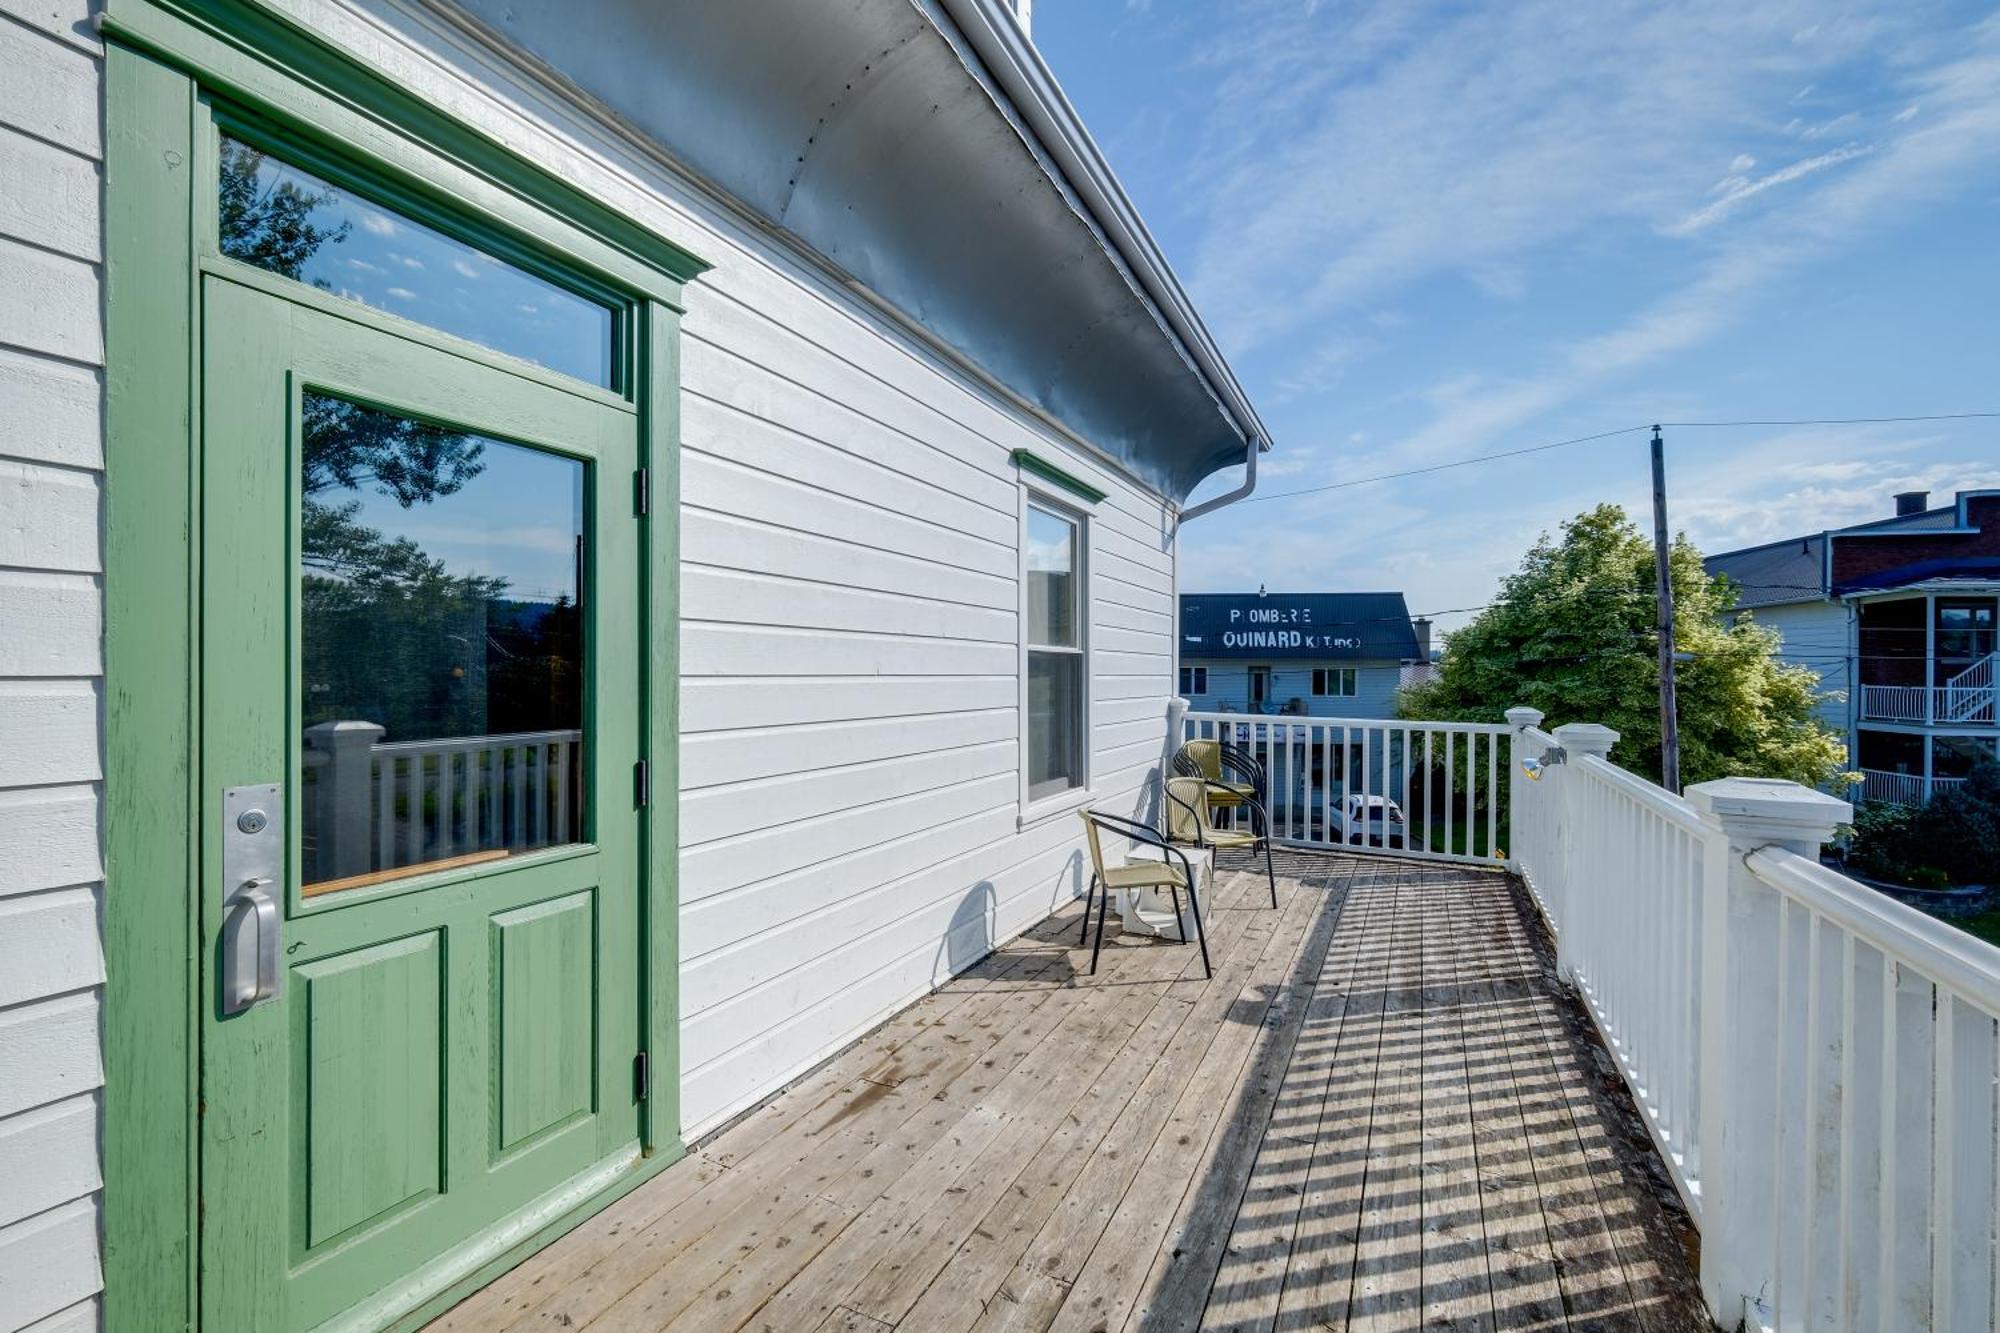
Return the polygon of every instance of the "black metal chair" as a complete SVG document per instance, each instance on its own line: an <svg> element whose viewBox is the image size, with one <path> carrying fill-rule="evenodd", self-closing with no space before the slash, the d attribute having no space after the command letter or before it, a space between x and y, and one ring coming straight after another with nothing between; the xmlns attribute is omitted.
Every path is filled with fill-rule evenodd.
<svg viewBox="0 0 2000 1333"><path fill-rule="evenodd" d="M1097 934L1093 945L1090 973L1095 974L1104 936L1109 900L1114 889L1133 889L1165 886L1170 889L1183 944L1187 943L1185 917L1181 907L1180 889L1187 889L1203 961L1205 978L1212 975L1196 878L1187 855L1143 822L1088 809L1079 812L1086 826L1093 873L1086 896L1079 947L1089 932L1091 900L1095 897L1098 904ZM1101 846L1100 829L1162 850L1161 860L1132 862L1107 868Z"/></svg>

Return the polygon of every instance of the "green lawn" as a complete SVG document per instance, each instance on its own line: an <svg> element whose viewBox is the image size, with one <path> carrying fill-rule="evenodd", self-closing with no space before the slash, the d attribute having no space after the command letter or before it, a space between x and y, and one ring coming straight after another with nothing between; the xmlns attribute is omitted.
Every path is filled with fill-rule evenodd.
<svg viewBox="0 0 2000 1333"><path fill-rule="evenodd" d="M1987 942L2000 946L2000 909L1995 909L1974 916L1958 918L1947 918L1948 922Z"/></svg>

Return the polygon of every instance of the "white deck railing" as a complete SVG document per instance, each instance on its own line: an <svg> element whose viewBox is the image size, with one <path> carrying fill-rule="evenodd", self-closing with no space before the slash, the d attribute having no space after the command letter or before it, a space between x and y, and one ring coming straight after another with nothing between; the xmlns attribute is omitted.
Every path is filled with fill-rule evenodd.
<svg viewBox="0 0 2000 1333"><path fill-rule="evenodd" d="M1507 725L1189 712L1182 726L1183 739L1218 739L1247 752L1263 764L1269 781L1268 802L1274 840L1290 844L1489 864L1505 854L1497 796L1512 744ZM1394 819L1380 801L1393 802Z"/></svg>
<svg viewBox="0 0 2000 1333"><path fill-rule="evenodd" d="M1534 710L1514 710L1520 762L1509 775L1514 859L1557 939L1558 963L1595 1018L1702 1233L1702 1286L1719 1322L1775 1329L1990 1330L2000 1321L2000 950L1820 866L1818 847L1847 816L1847 804L1790 783L1735 779L1692 787L1685 800L1615 767L1606 757L1616 733L1583 725L1542 732Z"/></svg>
<svg viewBox="0 0 2000 1333"><path fill-rule="evenodd" d="M1864 720L1920 724L1991 726L2000 716L2000 695L1991 679L1994 668L1991 658L1936 689L1912 685L1862 685L1861 713Z"/></svg>
<svg viewBox="0 0 2000 1333"><path fill-rule="evenodd" d="M307 882L345 877L483 851L540 847L575 841L580 825L574 770L581 756L581 731L566 729L378 743L383 728L370 723L338 722L307 729L303 759L302 844Z"/></svg>

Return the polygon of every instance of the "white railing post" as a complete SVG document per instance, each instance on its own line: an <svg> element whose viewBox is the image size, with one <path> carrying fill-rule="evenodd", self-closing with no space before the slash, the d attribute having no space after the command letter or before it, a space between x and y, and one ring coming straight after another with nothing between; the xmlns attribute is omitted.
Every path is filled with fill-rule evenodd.
<svg viewBox="0 0 2000 1333"><path fill-rule="evenodd" d="M1590 882L1591 867L1581 864L1577 849L1583 842L1582 831L1594 827L1584 803L1591 791L1582 781L1562 780L1563 806L1557 813L1561 829L1562 882L1565 887L1564 913L1568 918L1559 924L1557 935L1557 975L1567 983L1574 983L1579 950L1587 950L1594 923L1585 921L1586 914L1601 909L1601 902L1584 902L1585 896L1603 894L1605 886ZM1573 766L1589 756L1607 760L1621 733L1597 723L1568 723L1556 728L1552 734L1563 751L1565 766Z"/></svg>
<svg viewBox="0 0 2000 1333"><path fill-rule="evenodd" d="M329 721L305 729L306 745L329 756L319 775L317 803L319 879L334 879L364 874L372 870L373 829L372 750L385 733L385 728L367 721Z"/></svg>
<svg viewBox="0 0 2000 1333"><path fill-rule="evenodd" d="M1506 710L1503 716L1513 731L1511 740L1508 773L1509 814L1507 836L1510 869L1519 869L1524 838L1528 836L1528 822L1522 813L1527 780L1520 762L1525 753L1524 736L1526 731L1540 727L1545 718L1545 713L1532 707L1518 706Z"/></svg>
<svg viewBox="0 0 2000 1333"><path fill-rule="evenodd" d="M1776 1083L1782 1020L1779 969L1782 941L1779 897L1751 872L1744 859L1761 848L1776 846L1816 860L1822 845L1852 814L1848 803L1788 781L1729 777L1688 787L1686 797L1711 832L1703 853L1700 1055L1701 1283L1713 1316L1727 1328L1746 1318L1751 1329L1764 1325L1778 1270L1775 1175L1783 1101Z"/></svg>

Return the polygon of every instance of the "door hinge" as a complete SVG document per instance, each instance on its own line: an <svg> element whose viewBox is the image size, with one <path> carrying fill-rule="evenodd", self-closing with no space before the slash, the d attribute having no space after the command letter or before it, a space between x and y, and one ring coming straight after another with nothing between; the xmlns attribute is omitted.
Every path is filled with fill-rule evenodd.
<svg viewBox="0 0 2000 1333"><path fill-rule="evenodd" d="M648 514L650 501L650 476L649 469L642 468L635 471L634 478L634 487L635 509L637 515L644 516Z"/></svg>
<svg viewBox="0 0 2000 1333"><path fill-rule="evenodd" d="M650 1060L648 1052L640 1051L634 1057L634 1080L636 1099L645 1102L650 1096Z"/></svg>
<svg viewBox="0 0 2000 1333"><path fill-rule="evenodd" d="M650 773L648 761L643 759L636 762L634 772L634 791L635 805L641 809L650 805Z"/></svg>

